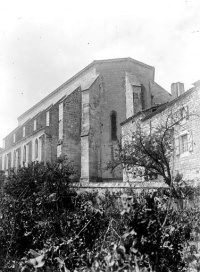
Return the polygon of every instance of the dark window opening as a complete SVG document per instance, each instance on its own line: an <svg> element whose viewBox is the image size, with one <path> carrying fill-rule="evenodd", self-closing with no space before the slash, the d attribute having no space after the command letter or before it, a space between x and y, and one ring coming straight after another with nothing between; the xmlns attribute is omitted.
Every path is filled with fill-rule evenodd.
<svg viewBox="0 0 200 272"><path fill-rule="evenodd" d="M112 112L111 115L111 140L115 141L116 139L117 141L117 116L116 112Z"/></svg>
<svg viewBox="0 0 200 272"><path fill-rule="evenodd" d="M134 92L133 93L133 102L138 102L139 98L139 94Z"/></svg>

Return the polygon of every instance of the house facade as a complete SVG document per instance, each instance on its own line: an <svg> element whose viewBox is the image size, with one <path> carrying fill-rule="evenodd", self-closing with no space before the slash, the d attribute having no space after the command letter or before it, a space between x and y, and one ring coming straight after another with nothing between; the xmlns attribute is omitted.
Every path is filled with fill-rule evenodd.
<svg viewBox="0 0 200 272"><path fill-rule="evenodd" d="M61 156L65 156L74 164L77 174L77 180L88 181L106 180L113 181L122 181L122 168L112 173L107 168L107 163L114 159L117 142L121 135L121 128L120 123L138 112L158 105L171 100L171 95L154 81L155 68L130 58L124 58L122 59L117 59L94 61L24 113L18 117L18 126L8 135L4 139L4 143L3 148L0 152L0 169L6 171L12 168L17 168L24 164L27 165L31 162L35 161L52 162Z"/></svg>
<svg viewBox="0 0 200 272"><path fill-rule="evenodd" d="M161 124L168 124L172 123L172 118L175 125L173 126L174 130L174 148L173 157L171 160L171 167L172 175L174 176L178 173L182 174L185 181L194 181L194 184L198 184L200 180L200 144L199 140L200 134L200 81L193 83L194 87L185 92L183 83L173 83L171 92L173 99L169 102L142 112L131 117L122 122L122 138L124 142L130 139L132 134L136 129L134 123L139 121L143 129L150 132ZM123 181L134 181L134 179L143 179L140 177L133 174L133 169L129 169L128 172L125 168L123 176Z"/></svg>

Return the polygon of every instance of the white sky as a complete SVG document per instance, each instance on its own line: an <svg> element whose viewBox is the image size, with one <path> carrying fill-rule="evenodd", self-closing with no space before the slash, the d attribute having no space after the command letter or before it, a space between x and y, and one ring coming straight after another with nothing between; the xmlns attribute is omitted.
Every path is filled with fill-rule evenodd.
<svg viewBox="0 0 200 272"><path fill-rule="evenodd" d="M2 139L17 126L17 117L95 59L102 59L124 57L130 57L155 67L155 81L170 92L171 83L179 81L186 83L186 90L194 82L200 79L199 67L200 63L200 0L103 0L99 1L94 0L0 0L0 146L2 146Z"/></svg>

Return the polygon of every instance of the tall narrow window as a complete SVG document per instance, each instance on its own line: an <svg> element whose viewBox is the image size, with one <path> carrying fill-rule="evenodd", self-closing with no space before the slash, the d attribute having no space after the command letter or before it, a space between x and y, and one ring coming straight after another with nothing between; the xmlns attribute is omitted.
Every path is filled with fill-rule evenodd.
<svg viewBox="0 0 200 272"><path fill-rule="evenodd" d="M5 139L3 139L3 148L5 148Z"/></svg>
<svg viewBox="0 0 200 272"><path fill-rule="evenodd" d="M63 138L63 103L60 103L59 106L59 140Z"/></svg>
<svg viewBox="0 0 200 272"><path fill-rule="evenodd" d="M23 162L26 163L26 146L24 144L23 153Z"/></svg>
<svg viewBox="0 0 200 272"><path fill-rule="evenodd" d="M184 135L182 135L181 138L181 153L184 153L188 151L188 135L186 134Z"/></svg>
<svg viewBox="0 0 200 272"><path fill-rule="evenodd" d="M8 170L9 162L9 157L7 153L5 156L5 165L6 165L5 169Z"/></svg>
<svg viewBox="0 0 200 272"><path fill-rule="evenodd" d="M38 158L38 139L36 139L35 142L35 160L39 159Z"/></svg>
<svg viewBox="0 0 200 272"><path fill-rule="evenodd" d="M23 128L23 137L25 137L25 125Z"/></svg>
<svg viewBox="0 0 200 272"><path fill-rule="evenodd" d="M16 167L17 169L20 165L21 161L21 148L18 148L16 151Z"/></svg>
<svg viewBox="0 0 200 272"><path fill-rule="evenodd" d="M111 140L113 141L117 140L117 115L115 111L114 110L111 114L110 118L111 120Z"/></svg>
<svg viewBox="0 0 200 272"><path fill-rule="evenodd" d="M50 115L48 110L46 113L46 126L49 126L50 122Z"/></svg>
<svg viewBox="0 0 200 272"><path fill-rule="evenodd" d="M139 94L134 92L133 93L133 103L138 103L139 99Z"/></svg>
<svg viewBox="0 0 200 272"><path fill-rule="evenodd" d="M9 158L8 165L9 170L11 167L12 159L12 155L11 151L8 155L8 160Z"/></svg>
<svg viewBox="0 0 200 272"><path fill-rule="evenodd" d="M37 120L35 118L34 123L34 132L36 130L37 126Z"/></svg>
<svg viewBox="0 0 200 272"><path fill-rule="evenodd" d="M16 150L14 150L13 155L13 166L15 169L16 165Z"/></svg>
<svg viewBox="0 0 200 272"><path fill-rule="evenodd" d="M16 141L16 136L17 135L13 134L13 143L17 142Z"/></svg>
<svg viewBox="0 0 200 272"><path fill-rule="evenodd" d="M57 148L57 157L59 158L61 155L61 151L62 153L61 149L61 145L58 145Z"/></svg>

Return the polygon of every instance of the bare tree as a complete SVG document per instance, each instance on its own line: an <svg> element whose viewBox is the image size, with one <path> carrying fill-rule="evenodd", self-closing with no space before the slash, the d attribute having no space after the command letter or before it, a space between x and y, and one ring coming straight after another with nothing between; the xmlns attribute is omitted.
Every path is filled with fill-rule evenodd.
<svg viewBox="0 0 200 272"><path fill-rule="evenodd" d="M175 154L177 147L175 142L181 128L188 125L188 118L197 115L193 114L189 114L187 105L186 107L180 107L179 110L169 110L159 118L151 122L151 118L148 122L137 120L132 122L132 132L129 131L129 135L124 135L119 143L117 153L116 159L108 165L113 171L120 163L124 169L143 169L143 175L150 177L161 176L164 182L169 186L173 186L173 181L180 181L182 177L181 174L174 174L174 164Z"/></svg>

